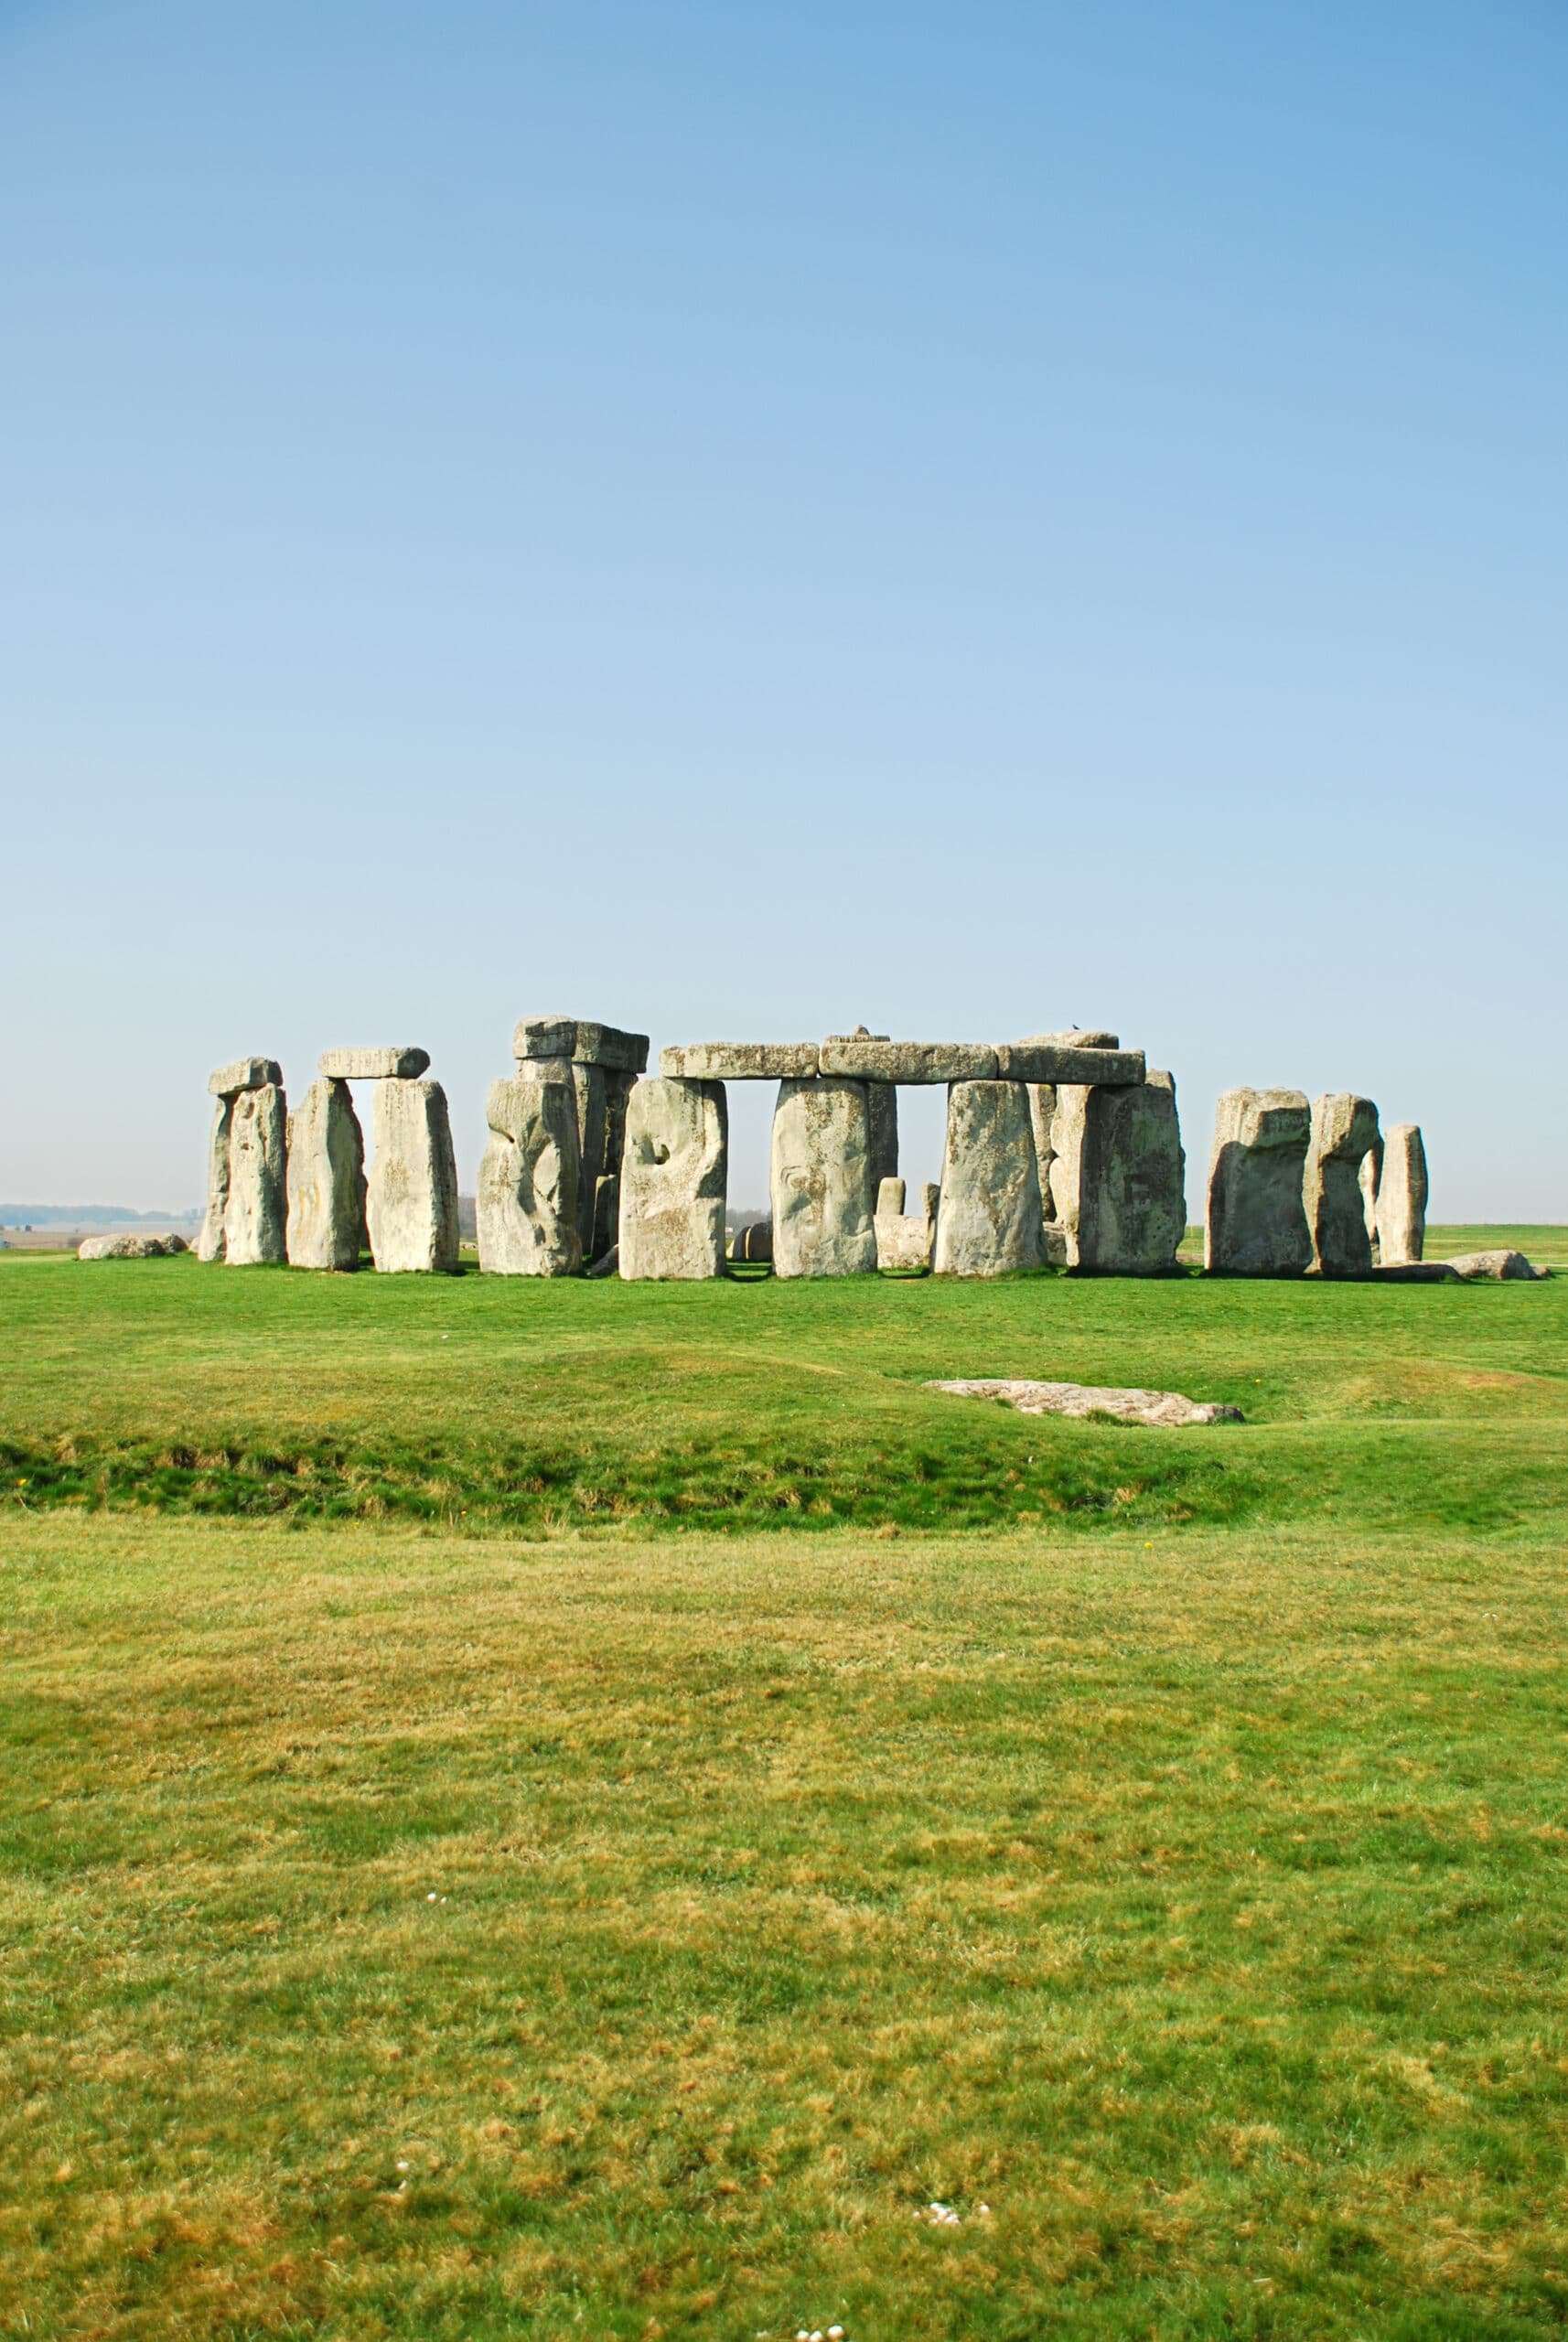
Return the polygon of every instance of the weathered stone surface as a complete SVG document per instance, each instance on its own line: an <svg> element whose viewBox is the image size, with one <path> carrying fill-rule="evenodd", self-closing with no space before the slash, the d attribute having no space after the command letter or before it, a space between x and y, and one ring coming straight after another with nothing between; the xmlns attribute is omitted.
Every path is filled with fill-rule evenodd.
<svg viewBox="0 0 1568 2342"><path fill-rule="evenodd" d="M1379 1139L1377 1110L1372 1101L1351 1093L1326 1093L1314 1101L1304 1176L1303 1200L1312 1241L1314 1266L1326 1277L1366 1276L1371 1268L1371 1255L1360 1185L1361 1162Z"/></svg>
<svg viewBox="0 0 1568 2342"><path fill-rule="evenodd" d="M185 1239L176 1233L165 1236L122 1234L88 1238L78 1246L77 1258L84 1262L109 1260L139 1260L167 1257L184 1253L189 1249Z"/></svg>
<svg viewBox="0 0 1568 2342"><path fill-rule="evenodd" d="M1195 1402L1180 1394L1130 1388L1083 1386L1071 1383L1005 1380L929 1381L925 1387L961 1396L1000 1401L1028 1415L1054 1414L1081 1419L1092 1415L1109 1415L1122 1422L1158 1427L1178 1427L1244 1421L1242 1411L1230 1404Z"/></svg>
<svg viewBox="0 0 1568 2342"><path fill-rule="evenodd" d="M1376 1201L1377 1232L1380 1262L1384 1267L1422 1262L1428 1194L1428 1174L1420 1126L1401 1123L1391 1126L1385 1135L1382 1164Z"/></svg>
<svg viewBox="0 0 1568 2342"><path fill-rule="evenodd" d="M1358 1183L1362 1201L1363 1217L1369 1246L1377 1243L1377 1205L1382 1162L1383 1144L1380 1136L1362 1159L1358 1171Z"/></svg>
<svg viewBox="0 0 1568 2342"><path fill-rule="evenodd" d="M996 1077L997 1051L989 1045L956 1042L905 1042L857 1036L825 1038L819 1049L820 1071L825 1076L858 1080L921 1086Z"/></svg>
<svg viewBox="0 0 1568 2342"><path fill-rule="evenodd" d="M572 1053L575 1063L597 1066L607 1074L640 1075L646 1069L650 1047L650 1037L591 1020L578 1019L576 1025L575 1045Z"/></svg>
<svg viewBox="0 0 1568 2342"><path fill-rule="evenodd" d="M648 1063L649 1037L596 1021L556 1015L523 1016L513 1028L513 1057L520 1061L561 1059L596 1065L607 1072L640 1073Z"/></svg>
<svg viewBox="0 0 1568 2342"><path fill-rule="evenodd" d="M1482 1251L1452 1257L1446 1264L1462 1281L1516 1280L1544 1279L1551 1273L1532 1265L1525 1255L1516 1250L1499 1249Z"/></svg>
<svg viewBox="0 0 1568 2342"><path fill-rule="evenodd" d="M660 1054L660 1073L663 1077L707 1080L776 1080L809 1079L819 1071L819 1045L815 1043L748 1043L710 1042L664 1047Z"/></svg>
<svg viewBox="0 0 1568 2342"><path fill-rule="evenodd" d="M1025 1036L1009 1047L1028 1047L1041 1045L1086 1048L1119 1050L1121 1046L1119 1034L1104 1029L1074 1027Z"/></svg>
<svg viewBox="0 0 1568 2342"><path fill-rule="evenodd" d="M1026 1084L1044 1221L1048 1227L1056 1218L1051 1186L1051 1168L1054 1157L1052 1129L1058 1101L1057 1088L1050 1084Z"/></svg>
<svg viewBox="0 0 1568 2342"><path fill-rule="evenodd" d="M243 1091L269 1086L281 1088L283 1078L278 1061L260 1057L249 1057L237 1059L215 1069L209 1076L209 1090L215 1096L231 1098Z"/></svg>
<svg viewBox="0 0 1568 2342"><path fill-rule="evenodd" d="M367 1216L371 1245L377 1270L386 1273L453 1273L458 1264L457 1183L446 1099L440 1083L427 1080L380 1080L374 1091L374 1154L368 1184Z"/></svg>
<svg viewBox="0 0 1568 2342"><path fill-rule="evenodd" d="M1451 1262L1438 1261L1416 1261L1375 1265L1370 1273L1374 1281L1418 1283L1451 1283L1463 1281Z"/></svg>
<svg viewBox="0 0 1568 2342"><path fill-rule="evenodd" d="M596 1185L593 1241L588 1256L590 1262L599 1261L618 1246L619 1173L601 1175Z"/></svg>
<svg viewBox="0 0 1568 2342"><path fill-rule="evenodd" d="M1218 1102L1206 1210L1205 1266L1211 1273L1273 1277L1301 1276L1312 1262L1312 1243L1302 1197L1312 1113L1304 1092L1284 1089L1241 1089L1223 1092Z"/></svg>
<svg viewBox="0 0 1568 2342"><path fill-rule="evenodd" d="M938 1182L924 1183L920 1190L920 1213L929 1221L934 1221L938 1214L940 1196L940 1187Z"/></svg>
<svg viewBox="0 0 1568 2342"><path fill-rule="evenodd" d="M570 1069L576 1110L579 1164L577 1216L580 1247L584 1259L593 1258L598 1180L605 1176L608 1130L607 1076L600 1066L575 1059Z"/></svg>
<svg viewBox="0 0 1568 2342"><path fill-rule="evenodd" d="M935 1223L919 1214L877 1214L875 1222L878 1270L921 1271L930 1269Z"/></svg>
<svg viewBox="0 0 1568 2342"><path fill-rule="evenodd" d="M762 1219L745 1224L736 1230L730 1246L731 1260L745 1262L771 1262L773 1256L771 1219Z"/></svg>
<svg viewBox="0 0 1568 2342"><path fill-rule="evenodd" d="M876 1216L900 1216L905 1213L907 1192L906 1182L901 1178L891 1176L884 1176L877 1181L875 1208Z"/></svg>
<svg viewBox="0 0 1568 2342"><path fill-rule="evenodd" d="M271 1083L242 1091L233 1099L230 1143L230 1181L224 1229L224 1257L229 1266L282 1263L286 1254L286 1101L282 1088Z"/></svg>
<svg viewBox="0 0 1568 2342"><path fill-rule="evenodd" d="M940 1275L993 1276L1043 1264L1043 1215L1028 1093L1023 1082L982 1080L954 1082L950 1091L945 1153L932 1259L933 1271Z"/></svg>
<svg viewBox="0 0 1568 2342"><path fill-rule="evenodd" d="M780 1086L772 1128L770 1184L776 1273L781 1277L822 1276L869 1273L876 1268L876 1241L873 1225L875 1191L872 1178L870 1104L865 1083L838 1079L784 1082Z"/></svg>
<svg viewBox="0 0 1568 2342"><path fill-rule="evenodd" d="M602 1279L618 1275L619 1255L618 1243L611 1245L604 1254L586 1269L585 1275L591 1279Z"/></svg>
<svg viewBox="0 0 1568 2342"><path fill-rule="evenodd" d="M625 1280L692 1280L722 1276L725 1259L725 1206L727 1172L727 1110L723 1084L662 1077L638 1081L628 1100L625 1149L620 1174L619 1273Z"/></svg>
<svg viewBox="0 0 1568 2342"><path fill-rule="evenodd" d="M216 1100L209 1140L208 1193L205 1215L196 1245L198 1258L203 1262L220 1262L224 1258L225 1225L230 1179L230 1154L232 1098L221 1095Z"/></svg>
<svg viewBox="0 0 1568 2342"><path fill-rule="evenodd" d="M323 1078L313 1083L288 1119L286 1254L291 1266L325 1271L350 1271L358 1269L365 1228L364 1149L361 1130L346 1081Z"/></svg>
<svg viewBox="0 0 1568 2342"><path fill-rule="evenodd" d="M897 1091L892 1084L873 1083L868 1089L869 1141L870 1166L874 1197L882 1180L897 1176L898 1160Z"/></svg>
<svg viewBox="0 0 1568 2342"><path fill-rule="evenodd" d="M492 1082L487 1099L487 1120L490 1134L479 1169L476 1200L478 1260L482 1272L502 1274L559 1276L575 1273L583 1261L579 1218L580 1176L576 1098L572 1082L520 1075Z"/></svg>
<svg viewBox="0 0 1568 2342"><path fill-rule="evenodd" d="M323 1050L318 1059L318 1074L325 1079L342 1081L360 1080L416 1079L426 1071L431 1061L428 1050L411 1046L339 1049Z"/></svg>
<svg viewBox="0 0 1568 2342"><path fill-rule="evenodd" d="M1147 1075L1143 1051L1093 1047L1067 1042L1027 1040L1000 1046L996 1053L1000 1073L1006 1078L1035 1084L1108 1087L1142 1085Z"/></svg>
<svg viewBox="0 0 1568 2342"><path fill-rule="evenodd" d="M1134 1088L1058 1084L1051 1130L1050 1202L1061 1235L1048 1248L1052 1262L1087 1273L1154 1276L1171 1273L1186 1224L1185 1170L1174 1084L1170 1074L1157 1070Z"/></svg>

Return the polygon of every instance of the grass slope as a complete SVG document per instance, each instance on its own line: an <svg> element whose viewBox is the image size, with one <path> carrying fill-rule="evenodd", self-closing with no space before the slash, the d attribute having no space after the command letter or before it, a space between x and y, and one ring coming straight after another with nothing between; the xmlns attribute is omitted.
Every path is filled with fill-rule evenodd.
<svg viewBox="0 0 1568 2342"><path fill-rule="evenodd" d="M562 1539L533 1548L429 1533L14 1514L1 1545L0 1855L6 1883L0 2022L0 2333L68 2342L768 2337L843 2322L853 2342L1268 2337L1482 2342L1561 2333L1568 2315L1568 1955L1561 1553L1554 1540L1290 1531L1128 1537ZM942 2229L914 2217L935 2197L962 2216ZM283 1307L258 1278L230 1306ZM425 1296L460 1325L463 1290Z"/></svg>
<svg viewBox="0 0 1568 2342"><path fill-rule="evenodd" d="M877 1279L664 1285L481 1278L423 1279L203 1268L193 1261L97 1263L19 1257L0 1260L0 1323L23 1366L0 1393L0 1502L14 1508L73 1504L307 1519L394 1518L507 1530L820 1527L977 1528L1052 1522L1079 1529L1315 1521L1497 1530L1565 1520L1563 1457L1568 1428L1568 1282L1477 1287L1074 1280L1050 1274L987 1284ZM1169 1434L1039 1421L926 1391L929 1377L1034 1376L1171 1388L1241 1405L1247 1425Z"/></svg>

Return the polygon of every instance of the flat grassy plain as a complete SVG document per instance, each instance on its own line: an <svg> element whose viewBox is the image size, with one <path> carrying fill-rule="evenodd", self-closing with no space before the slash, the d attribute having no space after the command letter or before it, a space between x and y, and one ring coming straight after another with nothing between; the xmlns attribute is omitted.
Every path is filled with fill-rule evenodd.
<svg viewBox="0 0 1568 2342"><path fill-rule="evenodd" d="M396 1279L0 1260L0 2334L115 2342L489 2342L499 2336L871 2337L1387 2337L1414 2342L1562 2334L1568 2323L1568 1789L1564 1755L1568 1283L1477 1288L936 1282L684 1288ZM1034 1421L921 1391L923 1376L971 1372L1150 1382L1243 1405L1244 1426L1174 1434Z"/></svg>

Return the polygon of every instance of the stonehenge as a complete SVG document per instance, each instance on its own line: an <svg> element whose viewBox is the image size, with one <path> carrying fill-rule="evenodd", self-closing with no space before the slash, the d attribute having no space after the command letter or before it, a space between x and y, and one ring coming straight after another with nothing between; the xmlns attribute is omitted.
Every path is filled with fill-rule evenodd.
<svg viewBox="0 0 1568 2342"><path fill-rule="evenodd" d="M1004 1042L898 1040L864 1026L816 1041L714 1041L666 1046L650 1079L648 1036L564 1014L518 1018L511 1038L512 1071L490 1084L475 1210L478 1267L488 1274L697 1281L725 1274L729 1081L775 1083L769 1163L770 1217L736 1230L730 1255L789 1279L893 1272L986 1278L1055 1267L1079 1273L1151 1277L1174 1273L1186 1227L1185 1164L1174 1079L1109 1031L1072 1026ZM338 1272L357 1268L367 1244L378 1270L449 1273L459 1267L456 1161L445 1092L423 1047L329 1048L292 1114L277 1059L242 1056L212 1072L205 1218L195 1248L201 1261ZM1223 1276L1348 1278L1422 1268L1427 1168L1419 1128L1394 1124L1383 1141L1374 1103L1357 1094L1237 1089L1219 1100L1204 1218L1204 1267ZM898 1163L898 1087L946 1089L943 1175L910 1209ZM375 1084L370 1161L349 1084Z"/></svg>
<svg viewBox="0 0 1568 2342"><path fill-rule="evenodd" d="M1205 1233L1205 1267L1210 1273L1263 1277L1300 1277L1313 1262L1313 1247L1304 1198L1306 1155L1311 1131L1311 1109L1300 1090L1237 1089L1223 1093L1219 1101L1208 1178Z"/></svg>
<svg viewBox="0 0 1568 2342"><path fill-rule="evenodd" d="M233 1098L230 1127L228 1191L223 1230L223 1258L231 1267L281 1263L286 1257L286 1102L282 1086L270 1081L242 1090Z"/></svg>
<svg viewBox="0 0 1568 2342"><path fill-rule="evenodd" d="M1384 1135L1381 1167L1376 1198L1376 1232L1380 1264L1388 1267L1420 1262L1423 1258L1428 1180L1422 1133L1416 1124L1393 1124Z"/></svg>
<svg viewBox="0 0 1568 2342"><path fill-rule="evenodd" d="M1372 1101L1353 1093L1326 1093L1313 1102L1304 1181L1304 1202L1311 1239L1313 1265L1324 1277L1354 1277L1369 1275L1372 1263L1360 1178L1362 1162L1379 1142L1378 1112Z"/></svg>
<svg viewBox="0 0 1568 2342"><path fill-rule="evenodd" d="M345 1079L319 1078L287 1120L287 1176L286 1259L292 1266L339 1272L356 1270L366 1234L366 1194L363 1136Z"/></svg>
<svg viewBox="0 0 1568 2342"><path fill-rule="evenodd" d="M784 1081L780 1086L772 1128L770 1177L774 1271L779 1277L827 1276L868 1273L877 1266L870 1105L866 1082L831 1078Z"/></svg>
<svg viewBox="0 0 1568 2342"><path fill-rule="evenodd" d="M575 1273L584 1260L579 1219L580 1162L575 1085L562 1080L520 1075L492 1083L486 1109L489 1137L478 1174L477 1195L478 1254L481 1271L504 1274L559 1275Z"/></svg>
<svg viewBox="0 0 1568 2342"><path fill-rule="evenodd" d="M999 1079L959 1080L950 1088L946 1141L932 1261L937 1274L993 1276L1044 1264L1044 1218L1028 1090L1023 1081Z"/></svg>
<svg viewBox="0 0 1568 2342"><path fill-rule="evenodd" d="M1113 1086L1058 1083L1051 1123L1050 1188L1055 1224L1061 1230L1063 1265L1079 1272L1124 1275L1157 1275L1172 1273L1186 1225L1185 1167L1173 1078L1166 1072L1154 1070L1137 1083Z"/></svg>
<svg viewBox="0 0 1568 2342"><path fill-rule="evenodd" d="M725 1259L725 1202L727 1176L727 1104L722 1083L661 1076L636 1082L628 1101L624 1156L620 1175L618 1273L625 1280L696 1280L722 1276Z"/></svg>

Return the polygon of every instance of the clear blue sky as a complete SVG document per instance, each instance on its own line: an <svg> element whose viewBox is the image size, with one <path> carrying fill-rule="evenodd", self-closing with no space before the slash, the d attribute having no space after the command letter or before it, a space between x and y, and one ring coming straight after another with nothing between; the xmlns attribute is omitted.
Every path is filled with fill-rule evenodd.
<svg viewBox="0 0 1568 2342"><path fill-rule="evenodd" d="M1073 1021L1112 1025L1177 1075L1196 1203L1216 1090L1237 1081L1359 1089L1426 1128L1440 1213L1568 1219L1563 923L1568 821L1568 14L1558 0L735 1L278 1L247 10L200 0L0 0L0 665L5 793L0 1199L181 1204L200 1194L209 1066L241 1050L279 1054L296 1090L331 1043L419 1040L452 1095L465 1187L518 1014L563 1007L680 1038L813 1036L861 1021L898 1035L1000 1037ZM738 1101L732 1194L761 1197L765 1101ZM908 1115L910 1176L936 1176L935 1101Z"/></svg>

